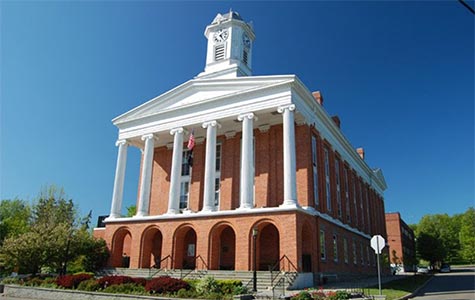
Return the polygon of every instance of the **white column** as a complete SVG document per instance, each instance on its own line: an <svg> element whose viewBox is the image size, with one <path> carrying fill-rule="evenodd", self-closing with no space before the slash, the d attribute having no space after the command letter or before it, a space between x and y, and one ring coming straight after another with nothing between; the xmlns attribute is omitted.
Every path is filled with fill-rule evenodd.
<svg viewBox="0 0 475 300"><path fill-rule="evenodd" d="M240 209L246 209L254 207L253 198L254 193L253 189L254 185L254 156L253 133L253 121L254 117L255 117L253 113L241 114L243 115L238 116L238 120L243 122L242 129L241 154L240 186Z"/></svg>
<svg viewBox="0 0 475 300"><path fill-rule="evenodd" d="M127 154L127 148L128 146L126 140L118 140L115 145L118 146L118 153L113 191L111 209L110 213L109 218L117 218L121 216L121 212L122 204L124 183L126 166Z"/></svg>
<svg viewBox="0 0 475 300"><path fill-rule="evenodd" d="M149 212L150 193L151 187L151 179L153 162L154 146L154 138L153 134L150 134L142 136L142 140L145 141L143 161L142 164L142 169L140 187L140 195L136 217L147 216Z"/></svg>
<svg viewBox="0 0 475 300"><path fill-rule="evenodd" d="M217 209L214 204L215 196L215 183L216 161L216 139L217 127L219 124L215 121L210 121L202 124L202 127L207 129L206 146L206 152L204 184L204 200L203 207L202 211L213 211Z"/></svg>
<svg viewBox="0 0 475 300"><path fill-rule="evenodd" d="M293 112L295 109L295 105L291 104L291 105L284 106L278 108L278 112L283 114L283 131L284 177L284 201L282 206L298 206L296 188L296 157L295 138L295 134L294 117Z"/></svg>
<svg viewBox="0 0 475 300"><path fill-rule="evenodd" d="M180 186L181 180L181 173L183 150L183 137L184 129L182 128L171 129L170 134L175 136L174 137L172 164L171 171L170 186L168 208L168 214L176 214L180 212L179 209Z"/></svg>

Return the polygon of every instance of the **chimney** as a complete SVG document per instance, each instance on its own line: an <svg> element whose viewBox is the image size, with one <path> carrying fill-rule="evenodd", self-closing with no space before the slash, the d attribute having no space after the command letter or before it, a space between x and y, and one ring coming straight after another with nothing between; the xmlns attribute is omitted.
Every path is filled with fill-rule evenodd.
<svg viewBox="0 0 475 300"><path fill-rule="evenodd" d="M320 92L321 91L314 91L316 92L312 92L313 97L315 98L316 102L323 106L323 97Z"/></svg>
<svg viewBox="0 0 475 300"><path fill-rule="evenodd" d="M333 121L337 126L339 128L341 128L341 122L338 116L334 115L336 116L333 116L331 117Z"/></svg>
<svg viewBox="0 0 475 300"><path fill-rule="evenodd" d="M364 160L365 152L364 154L364 149L360 147L361 148L357 148L356 150L359 155L360 156L362 160Z"/></svg>

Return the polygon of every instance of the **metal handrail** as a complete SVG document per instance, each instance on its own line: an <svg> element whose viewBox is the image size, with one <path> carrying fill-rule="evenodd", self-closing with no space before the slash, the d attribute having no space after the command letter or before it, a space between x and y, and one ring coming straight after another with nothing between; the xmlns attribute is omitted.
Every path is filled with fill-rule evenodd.
<svg viewBox="0 0 475 300"><path fill-rule="evenodd" d="M273 265L275 266L270 267L269 270L271 274L271 284L273 285L274 280L275 280L281 271L285 271L285 263L284 258L287 262L288 270L287 272L291 272L290 267L294 268L293 269L293 272L298 272L298 270L295 266L285 254ZM277 267L279 272L278 274L274 275L274 271L276 271ZM280 267L280 265L283 260L284 262L282 266L283 268Z"/></svg>
<svg viewBox="0 0 475 300"><path fill-rule="evenodd" d="M167 270L167 268L162 268L161 266L162 262L166 260L170 260L171 263L170 268L171 270L173 267L173 259L171 255L168 255L166 256L160 260L160 267L156 272L152 274L152 268L149 268L149 278L152 278L159 273L164 270ZM168 263L167 266L168 268Z"/></svg>

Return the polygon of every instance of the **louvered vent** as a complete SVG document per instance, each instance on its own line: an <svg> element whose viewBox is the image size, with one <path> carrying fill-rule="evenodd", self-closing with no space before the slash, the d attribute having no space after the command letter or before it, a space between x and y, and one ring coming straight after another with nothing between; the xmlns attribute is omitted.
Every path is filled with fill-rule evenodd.
<svg viewBox="0 0 475 300"><path fill-rule="evenodd" d="M220 44L222 45L216 45L215 48L215 61L223 60L225 57L225 49L224 44Z"/></svg>
<svg viewBox="0 0 475 300"><path fill-rule="evenodd" d="M243 61L247 66L248 62L248 54L246 50L243 50Z"/></svg>

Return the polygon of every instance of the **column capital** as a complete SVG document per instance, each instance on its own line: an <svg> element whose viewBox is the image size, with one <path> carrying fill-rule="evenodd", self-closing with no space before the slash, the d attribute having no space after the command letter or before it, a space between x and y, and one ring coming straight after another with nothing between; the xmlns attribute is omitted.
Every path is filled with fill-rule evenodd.
<svg viewBox="0 0 475 300"><path fill-rule="evenodd" d="M170 135L175 135L175 133L179 133L180 134L185 132L186 130L182 127L177 127L179 128L174 128L170 130Z"/></svg>
<svg viewBox="0 0 475 300"><path fill-rule="evenodd" d="M281 106L277 108L278 113L283 113L285 110L294 111L296 108L294 104L291 104L287 105Z"/></svg>
<svg viewBox="0 0 475 300"><path fill-rule="evenodd" d="M248 113L244 113L239 115L237 119L239 120L237 121L242 121L247 118L248 119L252 120L252 119L256 120L258 119L256 115L254 113L250 112Z"/></svg>
<svg viewBox="0 0 475 300"><path fill-rule="evenodd" d="M218 128L222 126L215 120L211 120L213 121L207 121L202 123L202 128L213 127L218 127Z"/></svg>
<svg viewBox="0 0 475 300"><path fill-rule="evenodd" d="M154 134L145 134L147 135L143 135L141 138L141 140L146 141L144 140L153 139L155 138Z"/></svg>
<svg viewBox="0 0 475 300"><path fill-rule="evenodd" d="M126 139L120 139L116 141L115 145L117 146L124 145L128 145L128 143Z"/></svg>

